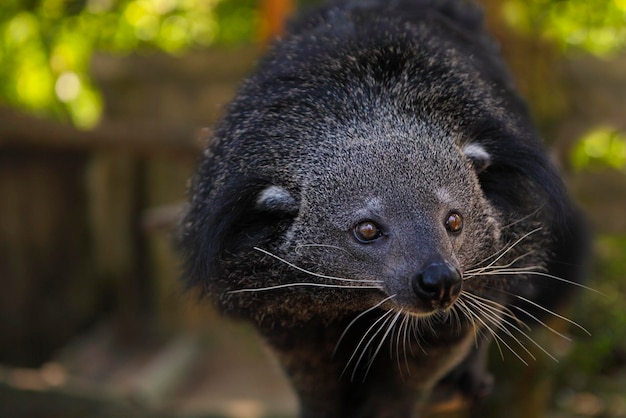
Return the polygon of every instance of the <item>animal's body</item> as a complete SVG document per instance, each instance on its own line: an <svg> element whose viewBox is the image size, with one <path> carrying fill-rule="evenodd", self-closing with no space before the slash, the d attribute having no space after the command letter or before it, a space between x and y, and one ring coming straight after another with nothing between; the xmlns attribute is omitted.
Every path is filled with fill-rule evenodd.
<svg viewBox="0 0 626 418"><path fill-rule="evenodd" d="M586 249L584 229L514 87L494 46L483 30L480 14L475 7L462 1L423 0L373 1L345 0L326 5L296 21L284 40L277 43L242 87L217 129L191 187L192 198L180 232L189 286L201 285L215 305L225 313L251 321L272 347L289 376L300 399L302 417L405 417L417 415L434 389L445 387L461 391L470 398L483 396L490 379L484 371L484 351L495 333L524 336L515 316L535 325L541 314L556 307L578 274ZM523 351L514 341L513 351Z"/></svg>

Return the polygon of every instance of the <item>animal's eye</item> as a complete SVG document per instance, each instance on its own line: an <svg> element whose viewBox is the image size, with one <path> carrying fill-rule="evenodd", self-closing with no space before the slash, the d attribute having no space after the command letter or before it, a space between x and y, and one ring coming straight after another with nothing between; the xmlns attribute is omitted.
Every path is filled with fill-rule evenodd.
<svg viewBox="0 0 626 418"><path fill-rule="evenodd" d="M357 224L354 228L354 235L357 240L363 243L368 243L373 241L379 238L383 235L381 229L374 222L370 221L364 221Z"/></svg>
<svg viewBox="0 0 626 418"><path fill-rule="evenodd" d="M459 213L455 212L450 212L447 216L445 222L445 226L447 230L451 233L458 233L462 230L463 226L463 218Z"/></svg>

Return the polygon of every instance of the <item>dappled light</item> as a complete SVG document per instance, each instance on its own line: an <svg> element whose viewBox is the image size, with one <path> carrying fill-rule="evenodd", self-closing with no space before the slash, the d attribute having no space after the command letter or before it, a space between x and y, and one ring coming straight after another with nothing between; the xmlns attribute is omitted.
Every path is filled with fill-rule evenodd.
<svg viewBox="0 0 626 418"><path fill-rule="evenodd" d="M33 4L27 1L14 1L0 5L0 59L3 63L0 69L0 100L9 105L19 107L43 116L69 119L79 128L91 128L99 121L103 105L100 93L91 80L89 66L94 52L123 53L161 51L172 54L179 54L187 50L217 44L233 44L252 41L255 37L256 9L254 0L235 1L223 0L89 0L83 3L63 0L42 0Z"/></svg>
<svg viewBox="0 0 626 418"><path fill-rule="evenodd" d="M170 54L180 54L192 48L199 48L215 45L230 45L257 40L259 33L258 3L253 0L90 0L83 2L73 2L65 0L41 0L33 3L23 0L14 0L0 6L0 57L2 61L0 99L7 104L25 109L40 115L70 120L79 128L91 128L99 121L103 107L102 98L90 77L89 64L94 53L104 51L117 54L152 51L163 51ZM508 0L503 3L503 15L510 25L519 30L538 34L561 46L565 52L584 51L602 55L613 54L623 49L626 42L626 0L574 0L565 2L552 0ZM67 73L74 74L79 82L74 95L59 95L59 89L67 86Z"/></svg>
<svg viewBox="0 0 626 418"><path fill-rule="evenodd" d="M581 50L604 56L620 52L626 45L626 0L570 0L566 1L544 0L508 0L504 2L503 11L504 16L511 25L519 30L539 34L547 39L555 42L566 52Z"/></svg>
<svg viewBox="0 0 626 418"><path fill-rule="evenodd" d="M600 127L591 131L580 139L572 153L571 161L573 166L577 169L584 169L606 167L610 167L619 170L626 170L626 134L614 128L604 127Z"/></svg>

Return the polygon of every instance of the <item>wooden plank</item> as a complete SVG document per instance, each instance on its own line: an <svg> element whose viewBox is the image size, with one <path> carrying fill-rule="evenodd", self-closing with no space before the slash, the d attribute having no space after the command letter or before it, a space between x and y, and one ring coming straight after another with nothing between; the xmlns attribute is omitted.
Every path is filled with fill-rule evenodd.
<svg viewBox="0 0 626 418"><path fill-rule="evenodd" d="M121 122L117 123L109 122L89 131L81 131L67 124L41 119L12 110L0 109L0 148L11 149L42 149L75 150L89 152L99 150L118 150L134 154L162 154L188 156L198 156L203 146L202 138L207 138L207 131L196 131L192 128L185 126L161 126L155 123Z"/></svg>

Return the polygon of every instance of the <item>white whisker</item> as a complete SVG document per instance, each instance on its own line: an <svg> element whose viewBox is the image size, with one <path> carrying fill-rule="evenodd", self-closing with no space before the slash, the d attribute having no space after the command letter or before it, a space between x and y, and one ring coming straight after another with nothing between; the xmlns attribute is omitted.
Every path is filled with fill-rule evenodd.
<svg viewBox="0 0 626 418"><path fill-rule="evenodd" d="M547 313L567 322L581 330L589 336L593 335L589 331L579 324L572 320L549 309L544 307L539 304L519 295L511 294L513 296L542 310ZM519 310L521 310L518 306L512 305Z"/></svg>
<svg viewBox="0 0 626 418"><path fill-rule="evenodd" d="M312 271L305 269L290 262L268 251L258 247L254 247L254 249L266 255L268 255L285 264L292 268L315 277L319 277L321 279L335 280L343 282L373 283L379 284L382 283L382 280L369 280L347 279L342 277L328 276L324 274L316 273Z"/></svg>
<svg viewBox="0 0 626 418"><path fill-rule="evenodd" d="M506 248L499 256L489 263L487 267L491 267L492 266L496 263L510 251L518 245L524 240L533 234L541 230L542 230L541 226L525 234L508 247L504 247ZM487 261L487 260L493 256L487 258L482 262Z"/></svg>
<svg viewBox="0 0 626 418"><path fill-rule="evenodd" d="M381 300L381 301L376 304L358 315L347 325L345 329L342 333L336 344L333 353L334 357L340 344L350 328L354 324L361 318L370 312L374 310L393 298L397 296L395 294Z"/></svg>
<svg viewBox="0 0 626 418"><path fill-rule="evenodd" d="M310 271L296 265L268 251L258 247L252 247L256 250L274 258L291 267L297 270L316 277L324 279L334 280L348 282L370 283L381 284L383 280L368 280L350 279L331 276L321 274Z"/></svg>
<svg viewBox="0 0 626 418"><path fill-rule="evenodd" d="M503 317L501 318L502 322L516 331L538 348L545 354L553 360L558 363L559 361L543 347L532 338L525 332L509 320ZM530 352L522 343L518 338L514 336L506 326L500 326L499 328L512 338L534 359L535 358ZM487 304L475 298L474 302L481 306L484 311L492 310L494 316L497 312L501 313L503 312L498 310L495 306ZM514 317L516 321L520 321Z"/></svg>
<svg viewBox="0 0 626 418"><path fill-rule="evenodd" d="M502 226L502 230L503 229L509 228L527 220L539 213L542 208L545 206L543 205L542 205L535 210L527 215L508 224Z"/></svg>
<svg viewBox="0 0 626 418"><path fill-rule="evenodd" d="M500 339L496 332L483 321L471 308L472 307L467 306L467 312L469 312L473 318L482 324L483 328L492 336L495 342L501 357L504 361L504 353L502 347L500 343ZM475 341L477 348L479 342Z"/></svg>
<svg viewBox="0 0 626 418"><path fill-rule="evenodd" d="M543 229L539 227L527 233L517 240L512 244L508 245L508 244L499 250L479 261L474 264L474 266L478 266L482 264L495 257L497 257L486 266L481 268L488 268L492 266L511 250L521 243L524 240L533 234ZM468 271L472 269L470 268Z"/></svg>
<svg viewBox="0 0 626 418"><path fill-rule="evenodd" d="M403 331L403 353L404 361L406 369L408 375L411 376L407 353L407 344L412 353L411 343L410 345L409 323L412 319L410 314L405 313L401 326L401 328ZM398 357L398 367L401 372L400 360Z"/></svg>
<svg viewBox="0 0 626 418"><path fill-rule="evenodd" d="M353 371L351 375L351 381L354 381L355 376L358 369L358 365L360 364L368 349L377 335L383 330L388 321L392 318L393 311L386 311L381 317L372 324L364 334L354 351L354 354L351 356L346 365L346 369L354 358L365 339L376 326L382 321L382 324L379 325L377 330L373 332L367 343L365 344L361 350L361 353L354 365ZM367 370L369 371L369 366Z"/></svg>
<svg viewBox="0 0 626 418"><path fill-rule="evenodd" d="M496 269L507 268L512 266L517 263L524 258L529 256L535 253L535 251L529 251L519 256L510 262L504 265L488 266L476 268L469 269L465 270L465 276L470 276L466 278L470 278L473 276L486 271L492 271Z"/></svg>
<svg viewBox="0 0 626 418"><path fill-rule="evenodd" d="M374 352L370 357L366 371L363 380L367 377L371 368L374 363L377 356L386 339L389 334L395 327L396 322L401 315L403 311L398 311L395 316L393 316L391 320L387 320L382 326L387 327L387 329L380 339L380 341Z"/></svg>
<svg viewBox="0 0 626 418"><path fill-rule="evenodd" d="M511 306L534 320L542 326L550 331L556 335L568 341L572 341L572 339L560 332L555 329L526 310L516 305L511 305Z"/></svg>
<svg viewBox="0 0 626 418"><path fill-rule="evenodd" d="M515 339L518 344L529 353L529 354L534 360L534 356L525 348L525 346L512 336L510 331L500 323L499 318L494 319L491 313L485 312L483 308L476 304L474 300L467 296L472 294L467 293L466 296L466 302L478 312L484 315L486 320L505 333ZM509 351L517 357L523 364L528 365L528 363L496 332L475 312L476 319L488 329L494 338L495 341L499 341L507 347ZM501 356L503 357L503 352L499 346Z"/></svg>
<svg viewBox="0 0 626 418"><path fill-rule="evenodd" d="M517 317L508 307L498 302L476 294L464 291L464 294L471 298L481 301L489 305L495 310L514 321L520 326L525 328L530 332L531 328Z"/></svg>
<svg viewBox="0 0 626 418"><path fill-rule="evenodd" d="M419 330L420 322L421 319L418 317L412 317L412 320L410 325L411 327L411 332L415 340L423 354L426 355L426 352L420 342L421 338Z"/></svg>
<svg viewBox="0 0 626 418"><path fill-rule="evenodd" d="M529 364L523 359L521 355L516 352L500 335L487 325L486 321L490 323L505 334L512 338L520 347L523 350L535 361L535 358L525 345L520 340L514 336L512 332L502 324L502 318L495 312L493 312L493 307L486 306L479 301L472 298L473 294L467 292L465 295L467 303L477 312L483 315L484 320L478 315L476 315L476 319L486 327L487 327L496 341L500 341L516 357L526 366ZM500 355L503 356L502 350L500 348ZM518 327L517 329L525 335Z"/></svg>
<svg viewBox="0 0 626 418"><path fill-rule="evenodd" d="M538 267L528 266L530 267L508 268L499 269L496 265L493 270L477 273L472 273L469 277L478 276L512 275L532 275L546 277L574 286L602 295L602 292L582 284L547 273L534 270Z"/></svg>
<svg viewBox="0 0 626 418"><path fill-rule="evenodd" d="M374 286L368 285L342 285L326 284L306 282L296 282L294 283L284 284L278 285L259 288L247 288L230 291L226 292L229 294L246 293L267 291L280 289L284 288L295 287L311 287L328 288L351 289L380 289Z"/></svg>
<svg viewBox="0 0 626 418"><path fill-rule="evenodd" d="M458 298L455 306L457 306L460 312L465 316L472 326L474 330L473 334L474 338L475 346L478 347L478 328L476 324L471 311L467 306L462 298L468 292L461 290L461 297Z"/></svg>

